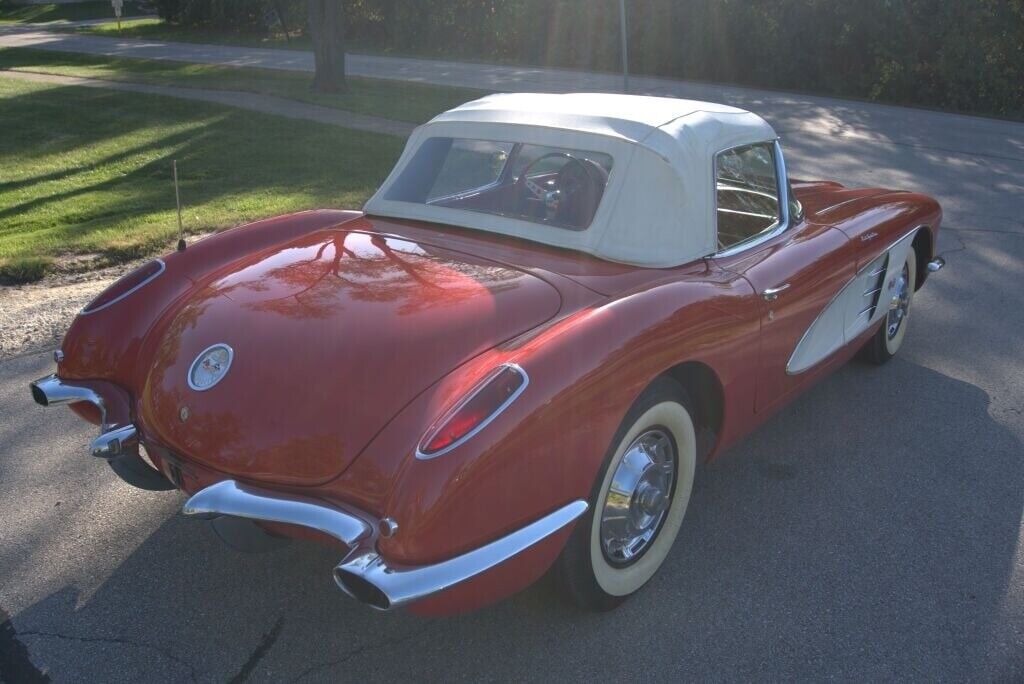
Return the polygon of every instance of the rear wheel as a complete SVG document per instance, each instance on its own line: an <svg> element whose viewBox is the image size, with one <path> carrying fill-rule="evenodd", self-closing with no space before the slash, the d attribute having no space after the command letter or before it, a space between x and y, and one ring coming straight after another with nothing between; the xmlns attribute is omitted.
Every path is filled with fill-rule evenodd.
<svg viewBox="0 0 1024 684"><path fill-rule="evenodd" d="M916 250L910 248L901 272L897 277L892 296L889 301L881 304L887 306L887 312L882 325L873 337L869 340L864 349L864 357L871 362L881 365L893 358L901 346L905 338L916 279Z"/></svg>
<svg viewBox="0 0 1024 684"><path fill-rule="evenodd" d="M581 607L597 610L607 610L615 607L647 583L665 560L679 531L691 493L696 465L696 443L694 426L683 390L676 382L660 378L647 389L628 412L611 445L600 480L591 498L591 507L580 521L556 565L556 572L570 597Z"/></svg>

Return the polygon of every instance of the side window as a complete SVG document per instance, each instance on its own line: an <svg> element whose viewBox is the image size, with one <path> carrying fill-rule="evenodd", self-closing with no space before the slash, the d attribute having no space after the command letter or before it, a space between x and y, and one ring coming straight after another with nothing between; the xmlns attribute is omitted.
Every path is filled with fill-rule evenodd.
<svg viewBox="0 0 1024 684"><path fill-rule="evenodd" d="M778 184L772 143L758 143L730 149L716 155L715 170L716 174L717 230L719 249L724 249L747 240L775 226L780 220Z"/></svg>

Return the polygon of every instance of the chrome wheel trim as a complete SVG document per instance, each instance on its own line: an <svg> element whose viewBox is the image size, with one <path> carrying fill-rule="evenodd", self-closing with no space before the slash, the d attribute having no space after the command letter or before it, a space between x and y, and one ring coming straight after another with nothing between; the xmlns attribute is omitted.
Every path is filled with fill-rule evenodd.
<svg viewBox="0 0 1024 684"><path fill-rule="evenodd" d="M910 301L910 275L908 266L905 262L901 273L894 287L887 315L886 328L887 338L891 340L895 338L908 314Z"/></svg>
<svg viewBox="0 0 1024 684"><path fill-rule="evenodd" d="M599 534L603 556L612 567L625 567L637 561L650 547L665 520L674 492L678 458L676 444L665 428L655 427L644 432L630 443L617 467L601 509Z"/></svg>

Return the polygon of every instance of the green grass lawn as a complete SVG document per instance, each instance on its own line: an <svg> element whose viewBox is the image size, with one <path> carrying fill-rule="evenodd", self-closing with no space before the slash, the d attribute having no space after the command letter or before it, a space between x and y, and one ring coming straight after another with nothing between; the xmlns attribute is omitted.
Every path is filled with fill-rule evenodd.
<svg viewBox="0 0 1024 684"><path fill-rule="evenodd" d="M40 278L53 260L64 255L97 253L115 261L169 248L176 232L175 205L171 174L171 159L178 159L185 224L190 233L215 230L257 218L314 207L358 208L375 189L399 156L403 140L309 122L302 122L216 105L165 97L16 81L0 75L0 203L0 280L22 282Z"/></svg>
<svg viewBox="0 0 1024 684"><path fill-rule="evenodd" d="M181 42L236 45L252 47L311 50L311 43L308 37L298 32L288 38L280 30L266 35L176 25L159 19L137 19L123 22L119 32L116 22L69 29L77 32L110 37L124 37Z"/></svg>
<svg viewBox="0 0 1024 684"><path fill-rule="evenodd" d="M377 79L351 78L349 94L329 95L315 93L310 90L312 74L267 69L230 67L152 60L85 55L19 48L0 49L0 69L16 70L162 85L258 92L385 118L421 123L441 112L482 95L480 91Z"/></svg>
<svg viewBox="0 0 1024 684"><path fill-rule="evenodd" d="M113 20L114 16L110 0L97 0L97 1L61 4L15 5L9 2L0 1L0 23L17 23L44 22L62 20L70 21L109 18ZM142 14L134 2L128 1L124 3L123 16L128 17Z"/></svg>

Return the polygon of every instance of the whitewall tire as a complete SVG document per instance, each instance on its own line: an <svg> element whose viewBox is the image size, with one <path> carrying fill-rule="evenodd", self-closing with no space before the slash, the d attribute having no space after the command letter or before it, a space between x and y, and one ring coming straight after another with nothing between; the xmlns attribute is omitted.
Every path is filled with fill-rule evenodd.
<svg viewBox="0 0 1024 684"><path fill-rule="evenodd" d="M674 381L660 378L634 403L616 434L591 500L591 508L579 523L555 568L571 598L582 607L600 610L613 608L645 585L654 575L668 556L685 515L693 485L697 458L696 432L685 393Z"/></svg>
<svg viewBox="0 0 1024 684"><path fill-rule="evenodd" d="M866 345L864 351L867 359L877 364L885 363L895 356L902 345L907 331L916 281L916 273L917 259L915 250L911 247L908 251L904 265L896 275L893 290L888 300L879 304L886 306L886 313L879 329Z"/></svg>

